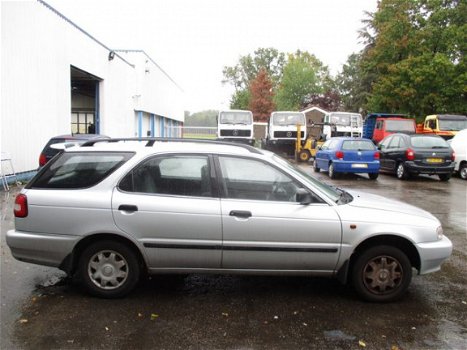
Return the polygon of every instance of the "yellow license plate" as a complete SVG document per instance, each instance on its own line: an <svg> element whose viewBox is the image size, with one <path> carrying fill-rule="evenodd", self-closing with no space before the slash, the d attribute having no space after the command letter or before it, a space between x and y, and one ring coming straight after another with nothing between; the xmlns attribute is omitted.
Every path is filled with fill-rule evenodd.
<svg viewBox="0 0 467 350"><path fill-rule="evenodd" d="M443 163L443 159L439 158L427 158L427 162L430 163Z"/></svg>

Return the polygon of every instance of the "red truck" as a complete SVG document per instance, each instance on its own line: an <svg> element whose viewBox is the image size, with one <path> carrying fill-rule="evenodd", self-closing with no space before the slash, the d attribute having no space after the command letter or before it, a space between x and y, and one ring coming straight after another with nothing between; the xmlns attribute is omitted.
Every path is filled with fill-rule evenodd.
<svg viewBox="0 0 467 350"><path fill-rule="evenodd" d="M396 133L416 134L416 123L414 118L399 114L372 113L367 116L364 122L363 131L363 137L370 139L376 144L378 143L387 136Z"/></svg>

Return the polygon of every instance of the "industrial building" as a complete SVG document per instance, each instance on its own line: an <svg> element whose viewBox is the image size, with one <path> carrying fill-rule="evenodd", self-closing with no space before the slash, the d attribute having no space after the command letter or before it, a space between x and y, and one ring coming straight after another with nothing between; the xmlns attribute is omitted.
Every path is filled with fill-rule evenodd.
<svg viewBox="0 0 467 350"><path fill-rule="evenodd" d="M1 2L1 9L1 151L11 155L16 172L27 172L37 169L39 153L50 138L57 135L76 133L97 133L113 137L156 136L177 136L184 120L183 91L171 77L148 55L142 50L129 50L110 48L42 0L27 2Z"/></svg>

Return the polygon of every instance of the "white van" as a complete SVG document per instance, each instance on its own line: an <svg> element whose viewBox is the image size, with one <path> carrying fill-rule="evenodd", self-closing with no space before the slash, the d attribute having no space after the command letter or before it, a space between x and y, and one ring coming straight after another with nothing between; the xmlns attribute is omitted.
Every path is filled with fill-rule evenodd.
<svg viewBox="0 0 467 350"><path fill-rule="evenodd" d="M455 172L457 172L462 179L467 180L467 158L466 160L467 154L467 128L460 131L450 140L448 142L455 153L455 159L456 163L455 168Z"/></svg>
<svg viewBox="0 0 467 350"><path fill-rule="evenodd" d="M218 117L218 140L225 141L232 141L241 142L253 145L255 141L254 137L253 122L253 115L251 111L245 110L228 110L224 111L220 111Z"/></svg>

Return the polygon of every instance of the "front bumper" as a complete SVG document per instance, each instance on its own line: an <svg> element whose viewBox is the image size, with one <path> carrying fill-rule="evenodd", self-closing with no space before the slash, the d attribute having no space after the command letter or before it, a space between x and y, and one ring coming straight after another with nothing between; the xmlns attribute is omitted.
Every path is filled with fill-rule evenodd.
<svg viewBox="0 0 467 350"><path fill-rule="evenodd" d="M16 231L17 230L9 230L6 235L6 241L14 258L21 261L35 264L55 267L59 267L67 255L71 253L79 237L66 235L55 235L40 233Z"/></svg>
<svg viewBox="0 0 467 350"><path fill-rule="evenodd" d="M409 173L422 174L431 174L429 175L438 174L452 174L454 170L455 166L454 162L449 165L445 166L440 166L436 167L432 166L426 166L418 165L415 163L411 161L406 161L404 164L406 168Z"/></svg>
<svg viewBox="0 0 467 350"><path fill-rule="evenodd" d="M451 255L452 251L452 243L445 235L441 240L433 242L419 243L415 245L419 253L421 265L420 266L419 274L425 274L433 272L440 270L440 267L443 261L447 259Z"/></svg>

